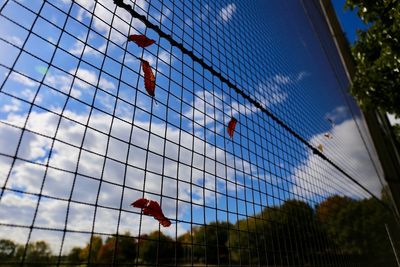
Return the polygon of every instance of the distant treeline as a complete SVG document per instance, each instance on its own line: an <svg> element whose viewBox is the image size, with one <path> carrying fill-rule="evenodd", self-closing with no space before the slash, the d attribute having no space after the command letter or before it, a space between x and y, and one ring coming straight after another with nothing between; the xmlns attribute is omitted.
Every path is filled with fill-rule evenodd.
<svg viewBox="0 0 400 267"><path fill-rule="evenodd" d="M24 256L26 266L41 266L58 264L72 266L149 265L184 265L189 263L219 265L320 266L396 266L394 255L385 228L385 223L389 224L397 247L400 239L397 231L398 227L395 223L391 214L379 203L374 199L354 200L346 197L334 196L317 205L314 209L304 202L296 200L286 201L282 206L266 208L259 214L239 221L234 224L223 222L215 222L199 227L194 227L191 231L179 236L176 240L158 231L138 237L133 237L128 233L103 239L99 236L93 236L90 242L83 246L73 248L68 255L64 255L60 258L52 254L49 244L43 241L29 243L27 247L7 239L0 240L0 266L11 266L19 264Z"/></svg>

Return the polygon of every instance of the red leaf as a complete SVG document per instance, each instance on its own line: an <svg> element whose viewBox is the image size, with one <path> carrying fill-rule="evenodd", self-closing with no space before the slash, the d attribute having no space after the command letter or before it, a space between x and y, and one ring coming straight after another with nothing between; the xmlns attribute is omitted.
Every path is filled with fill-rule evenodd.
<svg viewBox="0 0 400 267"><path fill-rule="evenodd" d="M147 206L147 207L144 208L143 211L144 214L153 216L157 219L158 218L164 217L163 213L160 206L159 205L156 201L150 200L150 201Z"/></svg>
<svg viewBox="0 0 400 267"><path fill-rule="evenodd" d="M144 198L141 198L137 200L131 204L134 207L143 209L148 203L150 201Z"/></svg>
<svg viewBox="0 0 400 267"><path fill-rule="evenodd" d="M128 37L128 41L132 41L136 43L138 46L143 48L151 45L155 43L155 40L149 38L144 35L129 35Z"/></svg>
<svg viewBox="0 0 400 267"><path fill-rule="evenodd" d="M145 88L148 94L153 97L155 96L155 78L151 68L148 61L144 60L142 60L142 67L144 74L144 78Z"/></svg>
<svg viewBox="0 0 400 267"><path fill-rule="evenodd" d="M164 217L163 219L159 220L158 220L161 225L165 227L169 227L171 225L171 221L168 219Z"/></svg>
<svg viewBox="0 0 400 267"><path fill-rule="evenodd" d="M237 122L237 120L236 119L232 117L228 124L227 130L228 134L232 139L233 137L234 132Z"/></svg>
<svg viewBox="0 0 400 267"><path fill-rule="evenodd" d="M145 198L141 198L132 203L131 205L135 207L143 209L142 210L144 215L146 215L153 216L162 226L167 227L171 225L171 221L167 218L164 215L160 206L156 201L144 199Z"/></svg>

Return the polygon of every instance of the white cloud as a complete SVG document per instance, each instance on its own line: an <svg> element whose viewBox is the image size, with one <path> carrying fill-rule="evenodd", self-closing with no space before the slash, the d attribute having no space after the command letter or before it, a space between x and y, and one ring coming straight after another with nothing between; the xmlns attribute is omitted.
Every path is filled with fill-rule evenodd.
<svg viewBox="0 0 400 267"><path fill-rule="evenodd" d="M231 3L224 7L220 10L219 15L222 19L225 22L229 21L233 16L233 15L236 11L237 8L235 4L233 3Z"/></svg>
<svg viewBox="0 0 400 267"><path fill-rule="evenodd" d="M333 139L329 139L325 138L323 133L313 136L310 140L310 144L318 144L322 143L324 147L324 154L335 163L342 167L348 173L373 193L379 197L381 193L381 184L370 158L360 137L357 133L355 122L351 119L343 121L335 126L331 131ZM327 162L310 152L304 162L297 168L292 177L292 179L297 186L292 187L292 191L306 197L318 193L326 197L333 194L345 195L353 197L369 197L366 193ZM337 109L340 115L343 108Z"/></svg>
<svg viewBox="0 0 400 267"><path fill-rule="evenodd" d="M236 117L239 113L243 115L249 115L254 112L258 110L255 106L249 103L247 104L238 103L237 101L233 101L230 105L227 105L222 102L222 95L218 93L212 93L208 91L197 91L195 97L195 101L191 103L192 108L183 113L189 118L194 118L196 128L213 125L215 121L227 124L231 117ZM217 130L220 131L224 129L220 128Z"/></svg>
<svg viewBox="0 0 400 267"><path fill-rule="evenodd" d="M31 79L25 76L15 72L12 72L9 77L11 79L19 83L29 87L33 87L38 86L38 83Z"/></svg>
<svg viewBox="0 0 400 267"><path fill-rule="evenodd" d="M342 121L346 119L350 116L348 109L346 106L338 106L333 110L329 112L325 115L325 118L328 119L332 120L335 124Z"/></svg>
<svg viewBox="0 0 400 267"><path fill-rule="evenodd" d="M282 75L276 75L267 82L259 83L258 87L255 91L255 97L260 104L265 107L269 107L273 105L279 104L283 102L287 99L288 95L284 87L292 82L289 76Z"/></svg>
<svg viewBox="0 0 400 267"><path fill-rule="evenodd" d="M282 84L284 85L290 83L291 81L289 77L284 75L276 75L271 79L278 84Z"/></svg>
<svg viewBox="0 0 400 267"><path fill-rule="evenodd" d="M76 3L88 10L89 12L81 8L78 14L77 18L81 20L85 17L91 18L93 13L96 16L93 19L93 27L107 38L111 27L123 33L121 34L114 30L111 34L110 38L115 42L122 42L126 40L127 33L133 33L139 30L144 28L144 24L140 20L136 19L132 19L131 15L127 12L119 7L116 12L120 18L114 16L114 21L112 11L115 10L116 5L112 1L104 0L100 0L96 6L95 1L77 0ZM136 0L134 6L136 11L142 15L146 15L147 7L148 6L147 1L143 0Z"/></svg>
<svg viewBox="0 0 400 267"><path fill-rule="evenodd" d="M22 47L23 43L24 43L22 39L20 37L11 35L5 35L3 38L13 44L19 47Z"/></svg>
<svg viewBox="0 0 400 267"><path fill-rule="evenodd" d="M20 111L21 107L21 102L14 98L12 100L11 98L11 103L9 104L4 105L1 107L1 111L8 113L12 112L16 112Z"/></svg>
<svg viewBox="0 0 400 267"><path fill-rule="evenodd" d="M107 44L105 41L101 46L93 48L87 45L85 46L83 42L80 40L76 40L72 47L67 51L70 52L70 53L80 57L84 55L88 55L99 56L101 52L103 54L104 54L106 50ZM84 38L79 38L82 39Z"/></svg>
<svg viewBox="0 0 400 267"><path fill-rule="evenodd" d="M71 75L66 74L60 71L56 71L58 72L48 72L45 78L44 83L65 93L68 93L72 85L73 80L73 76Z"/></svg>
<svg viewBox="0 0 400 267"><path fill-rule="evenodd" d="M311 74L305 71L301 71L301 72L297 74L297 76L296 80L298 81L302 81L304 78L309 76Z"/></svg>
<svg viewBox="0 0 400 267"><path fill-rule="evenodd" d="M72 75L77 75L75 76L81 79L79 80L78 78L75 82L79 87L84 89L97 84L99 78L97 74L93 71L87 69L81 68L80 67L77 71L75 70L71 70L68 72ZM104 78L100 78L99 85L102 89L107 90L111 90L116 88L115 84L111 82Z"/></svg>

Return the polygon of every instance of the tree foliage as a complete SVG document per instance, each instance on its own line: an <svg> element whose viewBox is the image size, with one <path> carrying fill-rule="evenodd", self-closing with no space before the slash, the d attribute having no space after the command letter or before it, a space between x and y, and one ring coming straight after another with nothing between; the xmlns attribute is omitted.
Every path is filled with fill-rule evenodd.
<svg viewBox="0 0 400 267"><path fill-rule="evenodd" d="M202 262L206 262L210 264L227 264L229 255L228 254L228 249L227 244L229 236L228 230L231 224L224 222L212 222L205 226L200 227L194 230L195 233L193 237L193 241L196 245L193 249L193 254L195 259Z"/></svg>
<svg viewBox="0 0 400 267"><path fill-rule="evenodd" d="M358 33L359 38L352 47L352 53L356 63L356 71L351 89L351 93L355 96L362 108L378 108L387 112L400 116L400 20L400 1L396 0L346 0L346 7L351 9L358 8L358 14L362 21L368 25L368 29L363 31L359 30Z"/></svg>
<svg viewBox="0 0 400 267"><path fill-rule="evenodd" d="M328 239L332 241L337 248L349 259L356 263L362 264L362 266L394 266L395 264L391 246L388 239L385 228L385 224L395 225L394 219L388 210L384 208L382 204L371 198L357 201L346 197L334 196L329 198L317 206L316 212L317 216L328 236Z"/></svg>
<svg viewBox="0 0 400 267"><path fill-rule="evenodd" d="M4 239L1 239L0 242L0 261L2 261L13 256L17 248L17 246L13 241Z"/></svg>
<svg viewBox="0 0 400 267"><path fill-rule="evenodd" d="M103 245L103 241L101 237L99 236L92 236L91 240L80 252L80 256L79 256L81 261L92 263L97 263L98 261L98 256L97 256L100 250Z"/></svg>
<svg viewBox="0 0 400 267"><path fill-rule="evenodd" d="M399 146L399 151L400 149L400 125L398 124L399 125L394 125L392 128L398 144Z"/></svg>
<svg viewBox="0 0 400 267"><path fill-rule="evenodd" d="M158 262L159 263L170 263L174 261L175 251L175 243L172 238L169 237L158 231L154 231L148 235L143 235L139 241L138 245L139 247L139 257L142 262L154 264Z"/></svg>

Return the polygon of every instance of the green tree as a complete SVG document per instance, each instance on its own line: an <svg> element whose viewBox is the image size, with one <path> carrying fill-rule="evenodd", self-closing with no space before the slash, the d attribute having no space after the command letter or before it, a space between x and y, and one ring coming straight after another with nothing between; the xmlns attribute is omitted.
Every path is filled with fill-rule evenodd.
<svg viewBox="0 0 400 267"><path fill-rule="evenodd" d="M259 215L256 215L255 218L249 218L240 220L230 229L229 234L229 244L231 249L230 252L231 262L235 264L249 265L256 264L257 266L259 256L257 251L261 251L264 252L263 246L263 242L259 242L259 239L263 238L266 232L262 229L261 225L262 221L259 219Z"/></svg>
<svg viewBox="0 0 400 267"><path fill-rule="evenodd" d="M13 241L5 239L1 239L0 242L0 261L4 261L9 260L13 258L15 254L17 246Z"/></svg>
<svg viewBox="0 0 400 267"><path fill-rule="evenodd" d="M330 239L336 246L339 251L354 262L363 266L395 266L394 258L387 235L385 231L385 224L391 222L393 217L383 205L374 199L354 200L345 197L333 196L321 203L316 210L319 221L326 230Z"/></svg>
<svg viewBox="0 0 400 267"><path fill-rule="evenodd" d="M230 232L229 238L231 250L231 259L235 264L252 265L298 265L302 266L307 264L318 265L318 259L323 253L325 248L323 242L325 235L316 222L315 214L312 208L305 202L294 200L289 200L280 206L265 208L261 213L237 222Z"/></svg>
<svg viewBox="0 0 400 267"><path fill-rule="evenodd" d="M393 132L396 138L399 149L400 151L400 125L398 124L393 126L392 125Z"/></svg>
<svg viewBox="0 0 400 267"><path fill-rule="evenodd" d="M139 249L139 256L140 260L148 264L163 263L168 263L172 264L174 262L175 254L175 242L169 237L158 231L154 231L148 235L142 235L138 243Z"/></svg>
<svg viewBox="0 0 400 267"><path fill-rule="evenodd" d="M43 266L43 264L49 264L51 261L51 257L52 255L50 247L45 241L37 241L32 243L28 243L26 247L22 245L17 246L16 257L18 260L22 260L25 252L25 256L24 261L25 264L31 266ZM26 248L26 253L25 251Z"/></svg>
<svg viewBox="0 0 400 267"><path fill-rule="evenodd" d="M212 222L205 226L202 226L195 230L193 234L193 242L195 245L193 248L193 254L195 259L200 262L205 262L208 264L227 264L229 255L228 252L227 242L228 242L229 233L228 229L232 227L229 223L223 222Z"/></svg>
<svg viewBox="0 0 400 267"><path fill-rule="evenodd" d="M17 243L16 245L13 241L6 239L1 239L0 242L0 261L1 263L5 263L15 261L15 257L17 249Z"/></svg>
<svg viewBox="0 0 400 267"><path fill-rule="evenodd" d="M78 247L73 247L75 248L72 248L70 253L68 254L67 259L68 262L71 263L77 264L81 262L80 253L81 255L82 248Z"/></svg>
<svg viewBox="0 0 400 267"><path fill-rule="evenodd" d="M273 243L285 248L279 256L279 258L285 260L280 264L298 265L302 266L307 265L315 266L321 264L320 256L326 251L325 236L324 231L318 226L314 210L305 202L297 200L288 200L279 207L271 210L263 217L272 222L271 228Z"/></svg>
<svg viewBox="0 0 400 267"><path fill-rule="evenodd" d="M190 231L179 236L177 242L177 247L178 251L177 252L179 261L182 263L190 263L192 260L192 255L193 257L192 250L192 236L190 232Z"/></svg>
<svg viewBox="0 0 400 267"><path fill-rule="evenodd" d="M346 7L351 9L358 8L358 14L364 23L368 24L368 29L363 31L358 31L359 38L352 47L352 52L356 65L356 70L351 89L351 93L355 96L358 101L363 108L378 108L390 113L400 116L400 29L400 1L396 0L346 0Z"/></svg>

